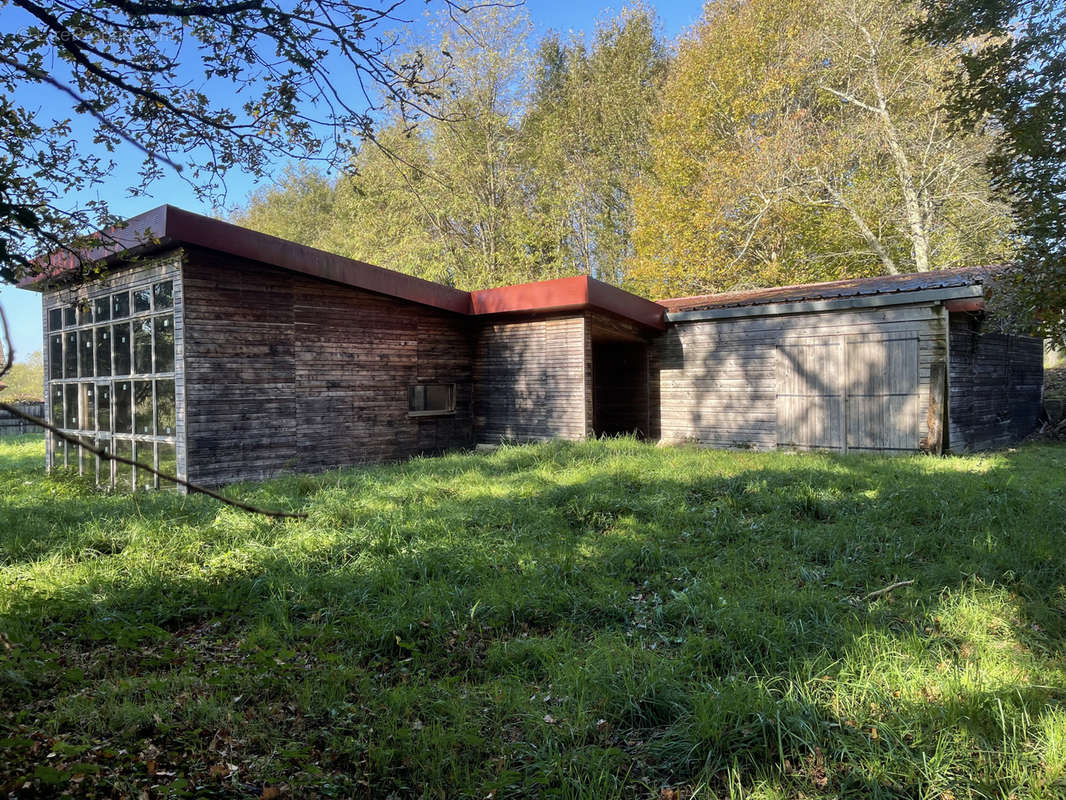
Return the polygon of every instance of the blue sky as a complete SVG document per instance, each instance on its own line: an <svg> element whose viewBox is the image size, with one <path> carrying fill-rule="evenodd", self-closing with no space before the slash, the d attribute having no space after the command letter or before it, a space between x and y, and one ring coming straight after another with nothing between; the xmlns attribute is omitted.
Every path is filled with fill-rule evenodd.
<svg viewBox="0 0 1066 800"><path fill-rule="evenodd" d="M563 32L592 30L597 19L603 15L621 10L627 3L605 0L527 0L526 7L539 35L551 30ZM200 202L186 184L174 177L164 178L154 185L151 198L140 197L131 199L123 196L123 189L132 182L137 163L130 163L129 177L116 173L113 187L104 187L100 192L108 197L112 211L123 216L131 216L163 203L168 203L196 212L210 214L213 210ZM11 324L16 354L20 360L42 347L41 318L41 302L38 294L0 284L0 300ZM662 24L662 31L668 42L697 21L702 9L701 0L664 0L658 3L651 3L656 9ZM240 203L256 186L249 177L234 172L227 176L230 203ZM65 114L61 96L48 97L45 89L40 89L40 114ZM411 2L412 11L421 6L421 2Z"/></svg>

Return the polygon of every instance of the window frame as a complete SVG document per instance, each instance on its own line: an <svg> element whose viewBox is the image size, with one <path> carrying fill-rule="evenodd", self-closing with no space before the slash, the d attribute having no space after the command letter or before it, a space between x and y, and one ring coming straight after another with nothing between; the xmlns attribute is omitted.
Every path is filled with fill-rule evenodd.
<svg viewBox="0 0 1066 800"><path fill-rule="evenodd" d="M64 396L73 391L83 406L83 394L91 399L91 408L80 408L77 428L68 427L70 412L64 401L62 425L56 426L66 434L114 452L117 443L128 444L138 460L158 470L161 460L167 461L178 477L184 477L184 426L179 412L184 398L183 350L179 319L182 307L180 270L171 261L158 267L84 286L72 302L70 292L56 292L44 298L47 337L60 336L60 355L65 364L67 337L73 333L77 348L78 364L77 376L67 376L61 368L59 377L52 377L53 366L49 364L47 399L50 417L54 389ZM79 474L95 474L98 485L116 487L117 478L115 462L103 460L75 445L48 434L48 468L62 467L77 468ZM133 350L133 329L146 320L150 320L150 372L137 372ZM114 325L129 325L130 372L115 376ZM118 404L117 385L128 382L131 390L130 432L117 431ZM151 408L141 408L141 420L150 417L150 433L136 433L138 411L133 402L136 383L149 383ZM169 351L160 364L170 368L156 372L156 330L162 318L168 317ZM97 360L105 357L96 350L98 330L107 329L109 374L99 374ZM159 488L160 480L155 476L132 468L131 488ZM82 375L81 346L88 336L92 344L92 374ZM166 419L172 421L169 435L156 428L161 403L169 402ZM114 297L125 295L130 313L115 319ZM134 311L131 300L138 290L148 297L148 310ZM51 330L51 311L61 310L63 326L58 330ZM68 324L67 309L89 309L85 315L76 315L74 324ZM100 401L107 402L106 420L96 415ZM159 391L173 386L174 397ZM100 386L107 386L106 399L100 396ZM97 308L108 307L97 320ZM99 430L100 421L108 422L106 430ZM163 284L170 284L169 291L156 289ZM86 411L88 419L82 419L80 411Z"/></svg>
<svg viewBox="0 0 1066 800"><path fill-rule="evenodd" d="M407 413L408 417L429 417L455 415L456 411L456 404L457 384L453 382L431 382L427 381L409 385L407 392L408 404ZM415 392L419 389L423 389L423 406L427 395L426 390L431 387L445 387L448 392L448 403L446 408L438 409L413 409Z"/></svg>

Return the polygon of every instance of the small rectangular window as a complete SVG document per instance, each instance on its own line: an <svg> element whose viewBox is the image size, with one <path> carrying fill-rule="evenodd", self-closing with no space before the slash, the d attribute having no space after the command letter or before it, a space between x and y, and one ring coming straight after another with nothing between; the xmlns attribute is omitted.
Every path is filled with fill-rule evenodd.
<svg viewBox="0 0 1066 800"><path fill-rule="evenodd" d="M134 290L133 295L133 307L134 313L139 313L151 311L151 289L147 288Z"/></svg>
<svg viewBox="0 0 1066 800"><path fill-rule="evenodd" d="M86 329L78 332L79 348L79 360L80 362L79 373L81 377L93 377L95 364L93 348L93 341L94 333L92 329Z"/></svg>
<svg viewBox="0 0 1066 800"><path fill-rule="evenodd" d="M93 304L94 308L94 320L98 323L110 320L111 316L111 309L109 299L107 296L95 299Z"/></svg>
<svg viewBox="0 0 1066 800"><path fill-rule="evenodd" d="M155 368L155 372L171 372L174 368L174 340L173 315L154 317Z"/></svg>
<svg viewBox="0 0 1066 800"><path fill-rule="evenodd" d="M81 301L78 306L78 321L79 325L92 324L92 308L88 301Z"/></svg>
<svg viewBox="0 0 1066 800"><path fill-rule="evenodd" d="M111 430L111 388L109 383L97 384L97 430L103 432L107 432Z"/></svg>
<svg viewBox="0 0 1066 800"><path fill-rule="evenodd" d="M95 430L96 426L95 415L96 405L94 384L88 383L83 383L79 385L79 416L82 428L88 430Z"/></svg>
<svg viewBox="0 0 1066 800"><path fill-rule="evenodd" d="M132 489L132 467L123 463L115 462L115 467L116 487L120 490L128 491ZM113 442L113 449L114 455L131 460L133 459L133 445L131 441L122 439L115 439Z"/></svg>
<svg viewBox="0 0 1066 800"><path fill-rule="evenodd" d="M173 281L165 281L154 285L153 289L154 301L154 306L156 311L173 308Z"/></svg>
<svg viewBox="0 0 1066 800"><path fill-rule="evenodd" d="M156 400L156 434L162 436L174 436L175 420L175 382L171 380L160 380L155 382Z"/></svg>
<svg viewBox="0 0 1066 800"><path fill-rule="evenodd" d="M409 387L409 413L415 415L444 414L454 412L455 408L455 384L424 384Z"/></svg>
<svg viewBox="0 0 1066 800"><path fill-rule="evenodd" d="M51 379L61 379L63 376L63 339L62 334L56 334L49 337L49 373Z"/></svg>
<svg viewBox="0 0 1066 800"><path fill-rule="evenodd" d="M152 361L152 321L149 317L134 322L134 373L139 374L149 374L153 372Z"/></svg>
<svg viewBox="0 0 1066 800"><path fill-rule="evenodd" d="M65 326L72 326L76 325L76 316L77 310L75 306L69 306L64 308L64 322Z"/></svg>
<svg viewBox="0 0 1066 800"><path fill-rule="evenodd" d="M177 470L176 447L172 444L158 443L158 470L166 474L176 476ZM172 488L176 485L173 482L160 479L160 488Z"/></svg>
<svg viewBox="0 0 1066 800"><path fill-rule="evenodd" d="M50 332L60 330L62 327L62 309L58 308L49 310L48 319L48 328Z"/></svg>
<svg viewBox="0 0 1066 800"><path fill-rule="evenodd" d="M78 336L76 332L70 331L65 334L64 351L64 378L74 378L78 377L78 358L79 354L78 341Z"/></svg>
<svg viewBox="0 0 1066 800"><path fill-rule="evenodd" d="M153 468L155 467L155 447L153 442L134 442L135 450L135 460L139 464L143 464ZM136 484L138 489L144 489L155 488L156 484L156 479L153 473L141 469L137 469Z"/></svg>
<svg viewBox="0 0 1066 800"><path fill-rule="evenodd" d="M128 292L123 292L112 295L112 319L118 319L129 316L130 304Z"/></svg>
<svg viewBox="0 0 1066 800"><path fill-rule="evenodd" d="M112 346L114 374L118 376L129 375L131 366L131 347L130 326L128 322L112 326Z"/></svg>
<svg viewBox="0 0 1066 800"><path fill-rule="evenodd" d="M96 374L102 377L111 375L111 359L110 326L102 326L95 329L96 355Z"/></svg>
<svg viewBox="0 0 1066 800"><path fill-rule="evenodd" d="M129 380L114 383L114 411L113 415L114 431L118 433L132 433L133 420L132 409L132 401L133 395L132 384Z"/></svg>

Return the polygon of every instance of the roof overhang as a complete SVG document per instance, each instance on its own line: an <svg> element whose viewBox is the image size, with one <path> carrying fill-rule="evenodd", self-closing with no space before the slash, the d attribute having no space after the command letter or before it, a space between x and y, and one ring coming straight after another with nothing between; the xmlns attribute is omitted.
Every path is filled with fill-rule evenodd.
<svg viewBox="0 0 1066 800"><path fill-rule="evenodd" d="M44 290L68 280L76 280L82 275L82 265L100 263L111 268L127 265L146 255L182 245L200 247L381 294L463 314L469 313L470 306L468 293L408 275L302 245L168 205L164 205L128 220L125 226L100 234L102 245L82 254L80 260L70 259L52 263L52 268L19 284L24 288Z"/></svg>
<svg viewBox="0 0 1066 800"><path fill-rule="evenodd" d="M667 312L666 322L675 323L762 316L794 314L913 304L935 304L947 301L983 299L984 291L982 284L969 285L911 291L890 292L821 300L771 303L749 306L738 306L688 311Z"/></svg>
<svg viewBox="0 0 1066 800"><path fill-rule="evenodd" d="M495 288L471 292L471 312L476 315L508 315L533 313L598 311L619 316L657 330L665 329L663 307L657 303L629 293L587 276L571 277Z"/></svg>
<svg viewBox="0 0 1066 800"><path fill-rule="evenodd" d="M128 220L124 225L96 235L100 245L72 257L48 259L48 266L39 274L22 281L20 287L43 292L85 278L86 267L112 269L133 266L138 259L181 246L199 247L352 287L464 315L531 314L592 310L614 314L656 330L664 329L663 306L585 276L508 286L471 293L292 242L165 204Z"/></svg>

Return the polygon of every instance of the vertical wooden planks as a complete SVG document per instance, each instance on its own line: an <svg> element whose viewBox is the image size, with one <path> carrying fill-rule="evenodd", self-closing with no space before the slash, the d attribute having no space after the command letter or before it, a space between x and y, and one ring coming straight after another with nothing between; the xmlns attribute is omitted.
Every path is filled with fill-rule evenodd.
<svg viewBox="0 0 1066 800"><path fill-rule="evenodd" d="M842 343L835 340L815 341L783 341L777 345L776 354L778 390L776 395L777 411L777 444L790 447L842 449L844 445L843 404L840 367L842 355Z"/></svg>
<svg viewBox="0 0 1066 800"><path fill-rule="evenodd" d="M917 449L919 440L919 341L917 337L860 339L849 337L846 343L849 381L847 387L847 449L886 451Z"/></svg>

